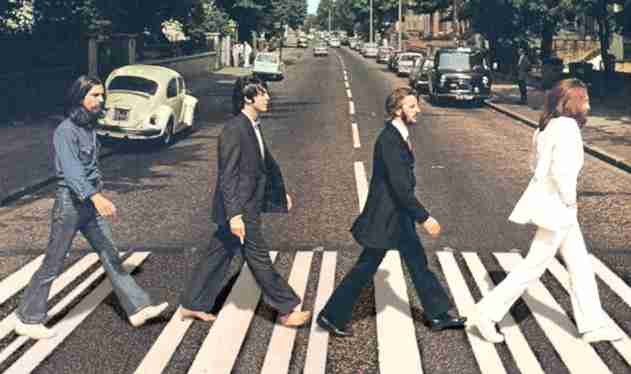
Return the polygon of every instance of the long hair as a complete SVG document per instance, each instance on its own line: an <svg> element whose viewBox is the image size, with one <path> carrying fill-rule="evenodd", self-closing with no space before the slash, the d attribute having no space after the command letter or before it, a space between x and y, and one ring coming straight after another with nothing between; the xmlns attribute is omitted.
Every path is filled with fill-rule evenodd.
<svg viewBox="0 0 631 374"><path fill-rule="evenodd" d="M85 75L80 75L73 83L70 87L66 95L65 101L64 114L72 120L76 125L85 126L92 124L99 114L89 113L83 106L83 102L86 96L91 89L96 86L103 85L100 79L97 77Z"/></svg>
<svg viewBox="0 0 631 374"><path fill-rule="evenodd" d="M234 115L239 114L244 107L246 98L249 100L253 101L256 96L268 90L265 82L259 78L253 75L249 76L243 76L238 78L235 83L233 90L232 102L233 112Z"/></svg>
<svg viewBox="0 0 631 374"><path fill-rule="evenodd" d="M411 95L413 96L417 96L416 91L412 88L408 86L396 88L387 98L385 104L385 108L386 114L389 120L391 120L397 117L396 113L402 106L402 102L404 98Z"/></svg>
<svg viewBox="0 0 631 374"><path fill-rule="evenodd" d="M544 131L550 121L554 118L563 116L575 119L580 128L587 122L587 113L583 108L584 101L588 99L587 87L583 82L577 79L572 78L560 81L551 89L545 94L544 103L544 108L539 121L539 130Z"/></svg>

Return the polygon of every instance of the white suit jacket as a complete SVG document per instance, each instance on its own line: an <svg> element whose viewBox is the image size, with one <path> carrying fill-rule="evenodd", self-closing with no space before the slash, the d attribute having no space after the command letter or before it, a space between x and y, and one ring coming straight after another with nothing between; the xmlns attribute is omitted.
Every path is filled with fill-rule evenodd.
<svg viewBox="0 0 631 374"><path fill-rule="evenodd" d="M543 132L537 130L533 136L533 156L531 164L534 174L528 186L516 205L508 220L521 224L531 223L552 230L559 230L565 226L577 223L576 197L577 179L584 162L584 155L582 138L579 126L574 119L566 117L559 117L551 120Z"/></svg>

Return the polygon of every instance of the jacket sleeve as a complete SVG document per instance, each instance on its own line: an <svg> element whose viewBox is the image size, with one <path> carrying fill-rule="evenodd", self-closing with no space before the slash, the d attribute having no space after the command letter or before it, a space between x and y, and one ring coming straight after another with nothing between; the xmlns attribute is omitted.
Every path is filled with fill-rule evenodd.
<svg viewBox="0 0 631 374"><path fill-rule="evenodd" d="M66 128L61 128L53 135L53 145L63 173L64 179L68 186L82 202L87 199L97 192L96 188L87 180L86 170L79 158L80 149L71 131Z"/></svg>
<svg viewBox="0 0 631 374"><path fill-rule="evenodd" d="M219 187L224 200L224 206L228 220L235 216L243 213L242 209L243 202L239 201L239 196L238 191L240 175L241 143L241 137L238 128L226 126L219 139L218 145L219 163L220 167L219 172L220 183Z"/></svg>
<svg viewBox="0 0 631 374"><path fill-rule="evenodd" d="M557 185L559 190L561 199L563 203L569 206L576 205L577 197L576 189L578 176L582 165L582 149L583 145L581 135L577 125L568 123L568 124L563 123L556 126L554 135L555 139L555 143L552 149L552 156L550 174Z"/></svg>
<svg viewBox="0 0 631 374"><path fill-rule="evenodd" d="M394 195L395 202L408 214L416 221L423 222L429 218L430 214L415 196L413 174L410 169L409 162L403 158L405 157L397 145L388 145L380 142L378 146L383 159L386 176Z"/></svg>

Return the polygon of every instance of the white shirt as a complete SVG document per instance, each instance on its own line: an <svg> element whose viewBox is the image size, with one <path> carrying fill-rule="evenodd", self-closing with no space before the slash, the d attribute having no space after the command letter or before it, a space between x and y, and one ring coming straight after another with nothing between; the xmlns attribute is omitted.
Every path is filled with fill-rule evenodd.
<svg viewBox="0 0 631 374"><path fill-rule="evenodd" d="M392 120L392 122L393 126L397 129L403 138L403 139L409 143L409 130L405 124L402 121L398 120Z"/></svg>
<svg viewBox="0 0 631 374"><path fill-rule="evenodd" d="M250 121L254 129L257 139L260 148L261 156L264 160L265 156L264 147L262 137L260 130L260 122L257 118L257 120L253 120L245 111L241 111Z"/></svg>

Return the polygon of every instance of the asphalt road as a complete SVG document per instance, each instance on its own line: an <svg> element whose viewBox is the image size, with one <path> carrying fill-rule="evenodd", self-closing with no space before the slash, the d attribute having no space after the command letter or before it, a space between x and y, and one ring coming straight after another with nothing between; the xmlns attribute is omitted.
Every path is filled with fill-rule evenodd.
<svg viewBox="0 0 631 374"><path fill-rule="evenodd" d="M264 218L266 241L279 254L275 264L283 276L288 277L297 251L316 251L309 272L303 308L313 309L323 251L337 251L336 285L355 262L360 250L348 231L360 208L354 163L361 162L370 177L373 144L384 123L384 100L392 88L406 84L407 79L397 78L384 67L344 48L331 50L328 57L314 58L308 49L294 65L289 66L286 81L271 84L272 108L263 118L263 136L282 169L296 208L287 215L269 215ZM192 269L204 251L215 226L210 222L209 185L214 188L216 168L216 140L229 109L228 101L216 101L216 97L229 95L229 83L218 92L201 92L202 117L193 133L183 135L168 149L132 144L102 161L106 192L121 213L113 228L120 249L153 251L134 276L157 299L171 303L165 318L135 330L128 325L114 296L109 295L51 355L36 368L35 373L133 373L169 321ZM410 136L416 157L417 195L443 227L443 235L434 241L420 231L431 267L446 286L448 282L435 252L451 248L474 299L481 297L460 252L476 252L496 282L505 274L492 254L516 249L525 254L534 230L509 223L506 218L529 180L528 155L532 130L488 109L459 104L435 106L422 102L422 112ZM579 187L579 217L589 249L628 284L631 262L627 253L631 239L631 176L587 155ZM6 278L45 249L53 195L50 187L0 210L0 278ZM374 287L365 288L354 310L353 338L329 340L326 374L380 373ZM422 307L406 275L414 328L425 373L481 373L470 342L463 331L430 332L422 323ZM261 302L258 306L232 373L252 374L261 371L274 324L275 313ZM522 300L511 311L545 373L569 373L568 367ZM187 372L209 330L209 324L194 322L171 358L164 373ZM631 326L627 319L631 307L601 281L601 298L607 312L629 334ZM309 339L309 328L298 329L288 372L302 373ZM630 373L630 367L608 342L594 345L597 353L613 373ZM559 283L548 273L541 280L565 311L571 311L569 298ZM503 344L496 347L507 373L519 373L518 360ZM89 247L83 238L76 238L68 267ZM29 351L32 342L0 364L0 372ZM1 318L11 313L19 299L19 293L0 306ZM345 66L355 111L351 116L341 60ZM361 147L354 148L351 123L357 123ZM0 341L0 350L11 344L16 337L12 333ZM63 319L70 306L55 319ZM63 290L52 303L69 292Z"/></svg>

